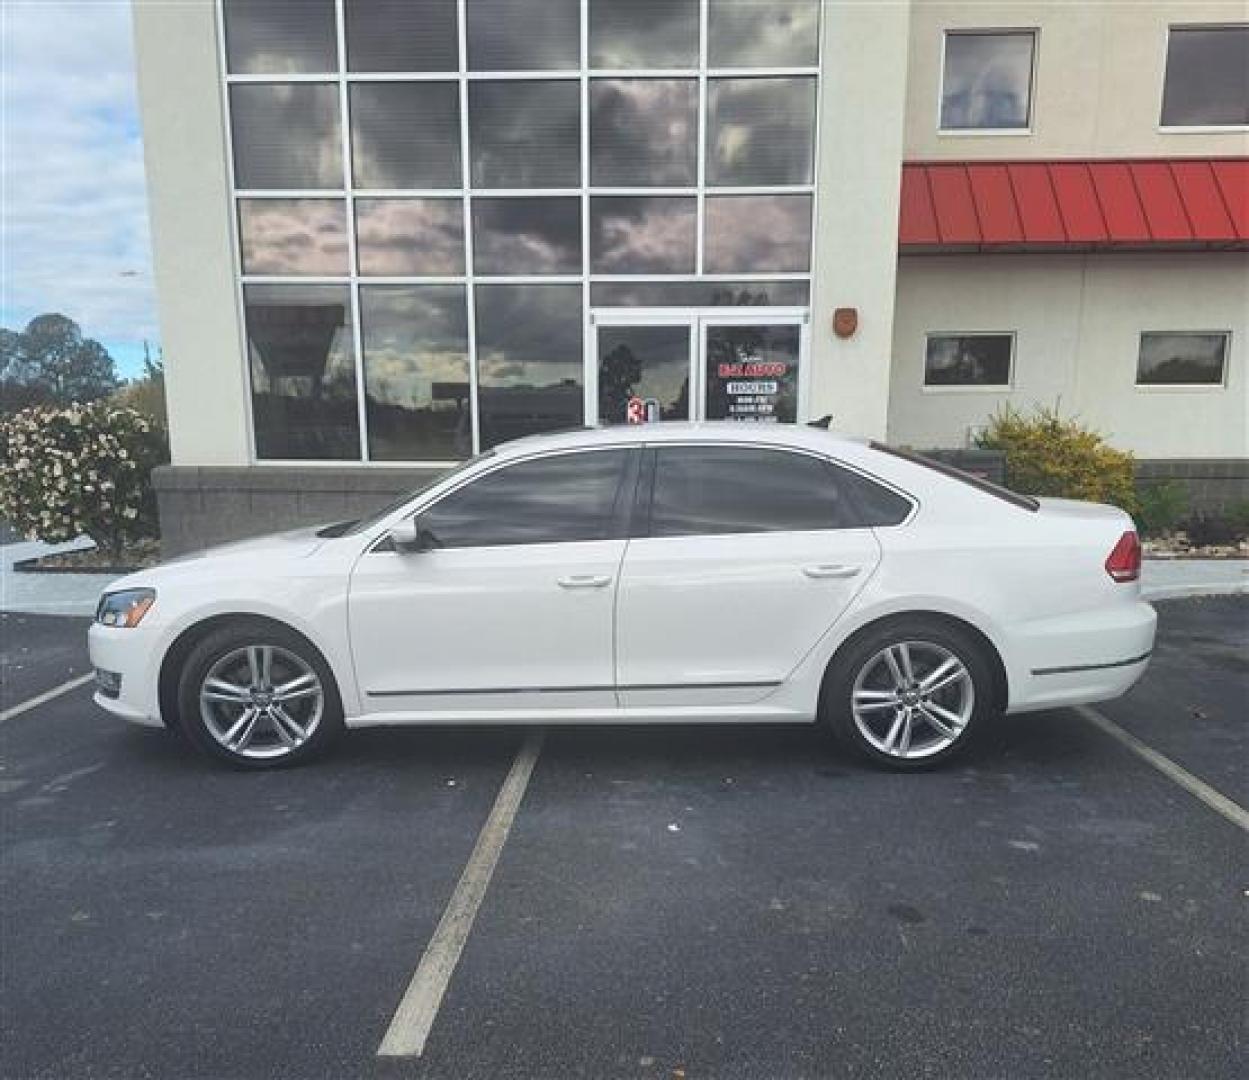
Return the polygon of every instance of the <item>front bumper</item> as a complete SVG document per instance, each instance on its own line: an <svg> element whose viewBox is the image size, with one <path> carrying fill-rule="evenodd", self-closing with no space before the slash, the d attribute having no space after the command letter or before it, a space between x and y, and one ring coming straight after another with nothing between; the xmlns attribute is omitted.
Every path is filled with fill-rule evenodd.
<svg viewBox="0 0 1249 1080"><path fill-rule="evenodd" d="M94 622L88 632L88 649L92 666L97 670L111 673L120 679L115 697L97 689L93 699L100 707L133 723L156 727L162 726L157 691L160 651L157 647L157 628L147 626L146 622L132 629L106 627Z"/></svg>

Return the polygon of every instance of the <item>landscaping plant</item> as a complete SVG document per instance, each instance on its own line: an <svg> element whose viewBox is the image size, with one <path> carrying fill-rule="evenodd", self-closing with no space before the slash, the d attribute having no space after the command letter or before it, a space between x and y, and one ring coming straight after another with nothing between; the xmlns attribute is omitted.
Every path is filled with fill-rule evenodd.
<svg viewBox="0 0 1249 1080"><path fill-rule="evenodd" d="M1180 525L1188 509L1189 502L1186 487L1174 481L1160 481L1141 484L1137 491L1138 508L1134 516L1143 536L1156 537L1176 530Z"/></svg>
<svg viewBox="0 0 1249 1080"><path fill-rule="evenodd" d="M1134 483L1134 460L1131 453L1117 450L1107 444L1100 435L1075 420L1061 417L1055 408L1039 407L1030 415L1008 407L993 416L986 430L976 441L981 448L1001 451L1005 457L1005 479L1008 487L1028 495L1060 497L1112 504L1131 513L1137 512L1138 504Z"/></svg>
<svg viewBox="0 0 1249 1080"><path fill-rule="evenodd" d="M57 544L85 535L118 562L128 547L157 536L155 502L150 476L152 468L168 459L165 431L137 410L100 401L89 404L29 408L0 420L0 517L29 538Z"/></svg>

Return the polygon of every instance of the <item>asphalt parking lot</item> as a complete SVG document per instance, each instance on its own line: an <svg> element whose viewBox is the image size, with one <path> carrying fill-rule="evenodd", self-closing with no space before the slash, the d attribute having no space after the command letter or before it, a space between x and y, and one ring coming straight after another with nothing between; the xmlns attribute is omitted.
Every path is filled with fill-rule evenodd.
<svg viewBox="0 0 1249 1080"><path fill-rule="evenodd" d="M195 756L170 735L132 729L94 709L83 686L0 722L3 1077L646 1077L1227 1077L1245 1074L1249 983L1249 859L1244 828L1077 711L1006 719L955 767L930 775L894 777L845 759L807 728L550 729L420 1058L378 1058L379 1044L452 896L526 733L511 729L355 732L325 761L277 774L234 774ZM1160 644L1148 675L1129 696L1097 712L1242 808L1249 806L1249 597L1160 603ZM85 672L84 620L5 615L1 625L4 711Z"/></svg>

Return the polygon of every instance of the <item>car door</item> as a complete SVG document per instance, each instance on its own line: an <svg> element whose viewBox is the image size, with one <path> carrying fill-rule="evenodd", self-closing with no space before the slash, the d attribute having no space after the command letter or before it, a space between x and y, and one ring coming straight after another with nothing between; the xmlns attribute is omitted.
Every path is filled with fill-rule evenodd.
<svg viewBox="0 0 1249 1080"><path fill-rule="evenodd" d="M383 541L360 558L351 578L349 622L358 681L367 712L445 712L490 714L535 708L608 707L615 705L612 639L614 598L640 450L596 449L548 454L504 464L449 492L417 515L419 529L430 538L431 550L401 553Z"/></svg>
<svg viewBox="0 0 1249 1080"><path fill-rule="evenodd" d="M660 445L648 451L641 487L651 493L623 563L617 605L617 677L622 705L644 706L747 703L774 691L836 620L874 571L881 553L871 527L858 526L850 497L853 483L838 485L839 469L819 456L764 445Z"/></svg>

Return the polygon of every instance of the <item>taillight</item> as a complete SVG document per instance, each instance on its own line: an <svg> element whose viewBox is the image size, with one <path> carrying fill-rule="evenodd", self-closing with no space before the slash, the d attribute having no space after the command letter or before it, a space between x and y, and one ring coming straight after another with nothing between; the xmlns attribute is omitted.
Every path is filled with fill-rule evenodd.
<svg viewBox="0 0 1249 1080"><path fill-rule="evenodd" d="M1105 569L1114 581L1122 583L1138 580L1140 574L1142 550L1136 531L1126 531L1119 539L1110 553L1105 563Z"/></svg>

